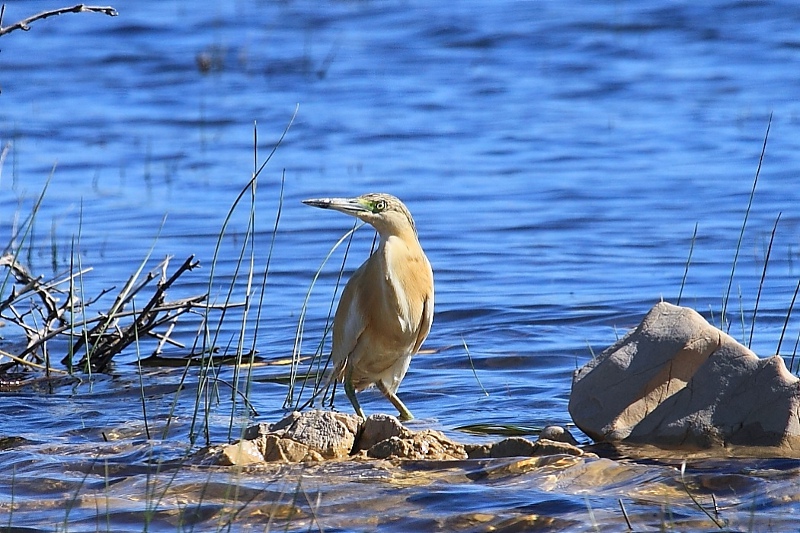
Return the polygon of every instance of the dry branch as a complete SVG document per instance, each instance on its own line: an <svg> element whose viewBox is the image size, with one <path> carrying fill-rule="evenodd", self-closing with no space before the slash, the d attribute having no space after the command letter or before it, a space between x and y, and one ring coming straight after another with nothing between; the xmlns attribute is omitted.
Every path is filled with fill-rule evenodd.
<svg viewBox="0 0 800 533"><path fill-rule="evenodd" d="M2 26L4 11L5 13L5 3L0 8L0 36L4 35L13 31L18 30L28 31L32 22L50 17L67 13L93 12L100 13L110 16L117 16L118 12L112 7L87 6L83 4L78 4L74 6L61 8L42 12L5 27Z"/></svg>
<svg viewBox="0 0 800 533"><path fill-rule="evenodd" d="M166 343L181 347L181 343L169 338L180 316L186 313L228 309L242 305L228 302L218 305L206 304L207 294L166 301L167 292L183 274L197 267L200 263L191 255L172 274L168 276L169 256L139 280L137 274L130 278L114 299L107 311L91 317L86 316L87 305L98 301L100 297L84 300L72 292L75 284L69 283L70 290L58 288L78 274L73 273L48 281L33 276L10 254L0 256L0 268L5 268L13 283L8 296L0 300L0 319L17 327L27 340L25 349L15 355L0 351L0 359L7 359L0 366L0 383L5 374L15 367L51 371L48 353L48 342L56 338L66 339L72 347L62 363L74 369L73 360L78 354L82 354L76 368L98 372L106 370L115 356L133 344L148 339L155 339L156 346L151 355L159 354ZM153 291L144 307L137 308L134 298L142 296L150 287ZM100 296L107 294L105 289Z"/></svg>
<svg viewBox="0 0 800 533"><path fill-rule="evenodd" d="M85 335L81 336L73 347L72 354L77 353L88 342L92 346L86 346L86 353L79 363L81 367L89 366L95 371L102 371L106 369L114 356L138 340L148 335L159 323L159 310L165 302L166 292L182 274L198 266L199 262L191 255L167 280L165 275L169 260L167 259L159 265L158 269L162 271L162 275L150 300L140 312L134 309L135 317L132 323L124 327L117 327L117 312L132 304L133 297L143 289L155 276L153 272L149 273L144 281L133 290L120 293L105 321L100 322ZM172 310L171 319L190 310L192 306L206 300L204 295ZM130 281L125 287L131 287Z"/></svg>

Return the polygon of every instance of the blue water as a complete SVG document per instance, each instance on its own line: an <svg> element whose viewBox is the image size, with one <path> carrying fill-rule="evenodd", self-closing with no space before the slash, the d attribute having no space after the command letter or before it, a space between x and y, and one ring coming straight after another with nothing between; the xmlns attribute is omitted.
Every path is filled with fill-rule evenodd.
<svg viewBox="0 0 800 533"><path fill-rule="evenodd" d="M762 356L775 353L798 276L800 208L800 12L792 2L435 2L329 2L243 0L202 4L147 0L116 5L121 15L67 14L0 37L0 143L8 148L0 177L0 234L5 244L53 175L23 258L31 271L49 277L69 267L74 240L82 265L95 268L83 280L86 295L124 284L153 247L151 266L168 254L175 265L195 253L203 268L185 276L170 296L204 293L218 237L230 206L253 172L254 123L258 128L258 165L264 160L297 111L283 141L259 178L256 203L255 270L266 264L284 175L285 185L256 347L267 362L290 357L301 308L312 277L334 242L353 225L344 215L308 208L300 199L384 191L402 198L413 214L436 277L436 320L425 347L434 352L416 357L399 393L419 421L463 440L481 439L455 430L467 424L565 425L572 371L625 333L660 299L676 302L691 248L691 261L681 299L717 325L770 115L772 119L764 161L740 250L728 308L731 334L747 341L773 224L780 212L751 347ZM109 453L113 463L148 465L150 445L168 455L187 446L196 384L187 386L166 440L145 440L135 352L122 355L112 374L53 390L28 390L0 395L0 435L50 443L91 446L113 429L134 452ZM302 352L312 354L323 329L342 255L336 253L312 292ZM250 399L264 421L280 418L286 387L267 380L288 371L284 366L257 367ZM223 297L249 222L246 200L227 227L212 294ZM150 416L161 425L169 414L182 369L145 371ZM32 462L34 481L54 474L40 445L0 452L3 470L17 472ZM538 493L508 506L516 517L539 499L547 514L586 514L586 498L568 491L553 502ZM60 5L58 1L8 2L3 25ZM227 439L229 404L223 397L211 420L212 441ZM359 230L348 258L348 273L368 254L373 233ZM497 496L491 484L440 500L475 498L470 509ZM800 314L790 320L780 352L790 360L800 326ZM366 412L391 410L378 393L361 394ZM189 316L174 335L190 343L200 322ZM121 506L135 518L111 519L114 528L137 530L137 509ZM34 511L18 510L14 524L45 524ZM427 522L403 522L401 506L394 527L434 527ZM619 519L615 496L598 504ZM225 343L239 330L235 319L223 327ZM56 505L49 516L64 522L64 508ZM1 502L11 502L7 473ZM16 340L8 326L1 332L8 344ZM434 514L437 506L414 502Z"/></svg>

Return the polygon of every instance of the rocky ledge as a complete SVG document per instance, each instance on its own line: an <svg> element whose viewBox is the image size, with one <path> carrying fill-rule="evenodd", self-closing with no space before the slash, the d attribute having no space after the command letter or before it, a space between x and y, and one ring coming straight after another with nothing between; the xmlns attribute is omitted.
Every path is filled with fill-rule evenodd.
<svg viewBox="0 0 800 533"><path fill-rule="evenodd" d="M455 442L439 431L428 429L413 431L402 425L396 417L383 414L372 415L363 420L356 416L328 411L316 410L307 412L293 412L277 423L271 424L262 423L249 427L239 442L210 448L204 452L204 462L222 465L247 465L272 462L315 462L327 460L409 459L416 460L455 460L522 456L527 457L564 454L578 456L585 455L571 434L563 428L555 426L546 427L535 442L519 437L511 437L492 444L463 444Z"/></svg>

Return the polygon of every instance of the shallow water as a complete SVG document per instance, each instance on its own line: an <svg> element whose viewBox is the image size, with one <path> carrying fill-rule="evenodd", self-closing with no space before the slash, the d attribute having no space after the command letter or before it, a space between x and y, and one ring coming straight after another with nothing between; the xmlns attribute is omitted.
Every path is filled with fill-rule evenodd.
<svg viewBox="0 0 800 533"><path fill-rule="evenodd" d="M174 1L142 1L118 6L120 17L73 13L0 37L0 143L9 147L0 176L0 234L9 239L53 173L24 262L46 278L69 268L73 238L83 265L95 267L83 280L88 295L123 284L153 247L152 260L196 254L204 268L184 276L171 297L204 293L225 214L253 171L253 123L258 122L258 162L264 160L296 110L298 115L258 182L255 265L266 264L285 169L285 191L255 347L267 364L289 357L308 284L331 246L353 223L343 215L307 208L300 199L384 191L400 196L411 209L436 276L436 316L425 354L415 358L399 392L422 426L438 428L460 440L497 439L458 430L469 424L511 424L528 428L570 423L567 406L572 371L633 326L660 299L677 302L696 224L698 230L681 299L717 324L770 113L774 113L764 162L742 242L731 293L731 334L747 340L773 222L781 214L761 295L752 347L761 356L775 353L797 280L800 166L800 13L793 4L715 1L703 3L533 2L331 2L238 0L204 6ZM191 423L198 387L194 372L178 395L183 369L146 368L140 380L134 352L124 354L111 374L0 393L0 511L10 525L45 529L139 531L149 519L149 530L232 528L353 530L390 529L626 529L620 499L636 529L715 527L686 493L675 463L577 461L405 465L399 470L381 465L295 467L243 473L176 466L180 458L207 437ZM742 530L781 530L800 510L793 491L798 464L789 460L698 460L689 465L685 481L707 510L714 493L721 519ZM255 367L250 400L264 421L282 417L287 366L268 364ZM312 354L320 339L342 255L327 264L310 302L302 352ZM214 297L225 294L248 223L247 205L233 215L217 262ZM247 419L223 391L208 413L208 439L221 443ZM59 4L55 2L7 2L4 24ZM367 255L373 235L360 229L349 254L348 271ZM790 362L800 322L792 318L780 351ZM375 392L361 394L366 412L389 411L390 405ZM191 316L173 335L190 344L200 320ZM222 330L225 343L239 330L234 318ZM480 386L463 346L467 343Z"/></svg>

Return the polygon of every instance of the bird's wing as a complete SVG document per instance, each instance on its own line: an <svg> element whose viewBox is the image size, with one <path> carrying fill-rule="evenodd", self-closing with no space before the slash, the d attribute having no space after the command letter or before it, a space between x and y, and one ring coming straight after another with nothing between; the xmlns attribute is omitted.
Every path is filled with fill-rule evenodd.
<svg viewBox="0 0 800 533"><path fill-rule="evenodd" d="M416 354L429 333L433 322L433 294L432 292L424 299L423 308L417 331L417 337L411 354Z"/></svg>
<svg viewBox="0 0 800 533"><path fill-rule="evenodd" d="M355 349L362 334L366 327L366 321L360 309L362 305L360 290L360 279L364 274L364 265L362 265L352 276L344 288L338 305L334 322L334 333L332 358L337 369L342 370L349 356Z"/></svg>

